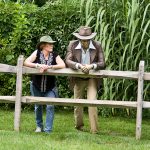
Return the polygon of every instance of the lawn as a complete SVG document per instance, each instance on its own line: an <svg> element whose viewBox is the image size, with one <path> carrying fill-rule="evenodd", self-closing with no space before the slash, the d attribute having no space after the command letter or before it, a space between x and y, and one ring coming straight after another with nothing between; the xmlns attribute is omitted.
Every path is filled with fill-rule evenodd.
<svg viewBox="0 0 150 150"><path fill-rule="evenodd" d="M13 123L14 115L13 111L0 110L0 150L59 150L117 150L115 149L122 150L146 150L150 149L150 120L143 120L142 129L142 139L139 141L135 140L135 119L128 118L112 117L107 118L99 117L99 125L100 129L99 133L95 135L88 132L84 132L78 131L74 129L74 124L73 111L56 111L55 115L54 126L53 132L51 134L39 133L34 133L35 128L34 117L34 112L26 111L22 111L21 122L21 132L19 133L13 131ZM88 120L88 116L86 113L84 117L85 119L85 127L88 131L89 127Z"/></svg>

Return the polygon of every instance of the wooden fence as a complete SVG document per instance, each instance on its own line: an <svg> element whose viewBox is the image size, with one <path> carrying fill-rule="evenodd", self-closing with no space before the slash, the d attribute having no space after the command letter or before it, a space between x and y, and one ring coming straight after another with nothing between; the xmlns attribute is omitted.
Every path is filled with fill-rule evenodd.
<svg viewBox="0 0 150 150"><path fill-rule="evenodd" d="M84 99L80 99L58 98L35 97L29 96L22 96L22 82L23 74L41 74L38 69L26 67L23 66L23 63L24 59L22 55L18 58L17 66L13 66L4 64L0 64L0 73L12 73L16 74L17 77L16 82L16 95L14 96L0 96L0 102L5 103L15 103L14 129L15 131L19 131L20 127L21 105L21 103L36 104L51 104L55 105L76 106L78 105L83 106L103 106L114 107L123 108L121 107L128 108L133 108L137 109L136 124L136 139L140 139L141 137L142 114L142 109L145 108L150 108L150 102L146 101L143 101L143 86L144 80L150 80L150 73L148 73L144 72L144 61L140 61L139 67L139 71L114 71L108 70L92 71L87 75L86 75L80 71L75 71L71 69L65 68L66 69L53 70L49 69L48 71L43 74L47 75L66 76L86 77L97 78L122 78L137 80L138 82L137 100L133 101L124 101L102 100L98 100L88 101Z"/></svg>

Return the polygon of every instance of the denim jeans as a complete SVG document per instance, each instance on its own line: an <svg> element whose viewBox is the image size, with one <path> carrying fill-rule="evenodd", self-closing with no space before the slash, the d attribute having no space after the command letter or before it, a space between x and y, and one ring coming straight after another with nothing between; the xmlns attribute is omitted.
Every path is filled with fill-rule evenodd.
<svg viewBox="0 0 150 150"><path fill-rule="evenodd" d="M50 132L52 131L54 116L54 106L52 105L46 105L46 117L45 130L43 127L43 106L41 105L35 104L35 115L36 123L37 127L40 127L43 131L43 128L45 132ZM53 98L58 97L58 92L55 86L53 89L46 92L42 92L33 85L31 81L30 85L30 89L31 93L32 96L43 97L51 97Z"/></svg>

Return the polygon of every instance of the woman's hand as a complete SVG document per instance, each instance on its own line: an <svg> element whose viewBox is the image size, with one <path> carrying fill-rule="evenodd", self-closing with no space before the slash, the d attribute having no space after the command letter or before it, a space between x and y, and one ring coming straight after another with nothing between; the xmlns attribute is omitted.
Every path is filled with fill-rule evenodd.
<svg viewBox="0 0 150 150"><path fill-rule="evenodd" d="M45 71L48 71L46 70L50 67L48 65L42 64L37 64L37 68L39 68L41 74L42 73Z"/></svg>

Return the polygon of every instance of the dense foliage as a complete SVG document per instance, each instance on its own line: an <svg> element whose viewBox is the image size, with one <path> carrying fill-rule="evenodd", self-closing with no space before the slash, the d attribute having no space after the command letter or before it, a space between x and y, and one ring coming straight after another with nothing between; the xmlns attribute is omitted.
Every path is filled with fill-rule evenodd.
<svg viewBox="0 0 150 150"><path fill-rule="evenodd" d="M149 63L150 61L149 47L150 43L150 5L149 0L124 0L120 1L108 0L57 0L53 1L49 0L46 4L41 7L36 6L33 1L21 1L13 2L4 0L0 2L0 26L1 24L0 33L0 63L16 65L17 57L21 54L28 57L36 47L39 38L43 35L48 34L54 38L57 42L55 49L64 59L66 52L66 48L70 40L74 38L71 33L75 31L80 25L89 25L93 27L93 30L97 32L96 40L100 41L104 50L105 57L107 65L107 69L118 70L138 70L138 67L140 60L145 60L146 71L150 71ZM137 81L108 79L104 79L104 89L101 98L99 94L99 99L131 100L136 100L137 95ZM0 95L15 95L15 76L0 74ZM66 77L59 77L58 81L60 97L71 97L72 93L68 89L68 83L66 82ZM113 109L100 109L100 112L104 115L114 114L117 112L131 114L128 109L123 110ZM23 92L24 96L29 94L29 77L24 77ZM150 84L145 82L144 99L148 99L150 95L149 88Z"/></svg>
<svg viewBox="0 0 150 150"><path fill-rule="evenodd" d="M70 6L65 7L65 6L59 3L49 3L43 7L39 8L32 4L27 4L23 5L11 2L9 3L0 3L1 10L0 21L1 26L0 37L0 44L3 45L0 52L1 63L11 64L16 65L17 57L22 54L27 57L36 49L36 45L38 41L41 36L47 34L52 36L57 42L55 46L55 51L58 51L60 55L64 58L66 52L66 48L68 41L72 39L72 32L80 25L76 22L80 22L80 18L78 14L76 14L76 7ZM15 90L15 81L14 77L10 79L10 76L1 75L1 83L3 83L3 86L1 86L0 95L10 95L14 94ZM64 92L63 88L68 84L61 81L65 78L61 77L59 81L62 82L63 86L59 84L61 86L60 91L60 95L64 97L68 96L68 93ZM29 93L26 89L26 85L24 85L24 91L23 89L24 94ZM7 88L14 89L10 94ZM26 80L25 83L29 83Z"/></svg>

